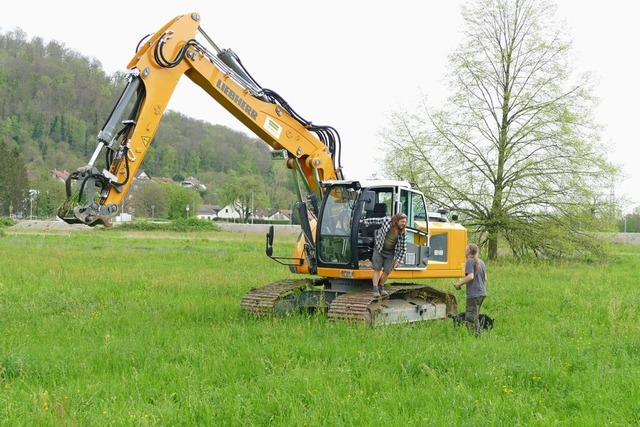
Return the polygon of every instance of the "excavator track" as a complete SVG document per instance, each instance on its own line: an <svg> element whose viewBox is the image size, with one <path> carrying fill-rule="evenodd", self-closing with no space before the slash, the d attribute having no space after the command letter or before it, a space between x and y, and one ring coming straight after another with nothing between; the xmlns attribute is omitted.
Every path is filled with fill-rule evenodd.
<svg viewBox="0 0 640 427"><path fill-rule="evenodd" d="M295 279L278 281L263 287L251 289L241 301L241 309L256 315L264 315L288 313L304 309L321 309L326 311L329 319L361 322L372 325L415 322L436 319L444 319L457 313L457 303L454 295L426 285L412 284L395 284L384 288L390 296L380 299L373 298L370 286L354 285L351 290L332 290L329 282L325 280Z"/></svg>
<svg viewBox="0 0 640 427"><path fill-rule="evenodd" d="M335 298L331 304L327 315L329 319L336 320L350 320L363 321L370 324L371 314L371 309L375 309L380 301L373 298L371 289L362 290L346 293Z"/></svg>
<svg viewBox="0 0 640 427"><path fill-rule="evenodd" d="M265 315L274 314L284 310L289 311L286 307L282 307L283 298L292 295L305 289L313 285L313 281L306 279L288 279L269 284L263 287L252 289L246 293L241 302L241 308L256 315Z"/></svg>
<svg viewBox="0 0 640 427"><path fill-rule="evenodd" d="M336 320L353 320L362 321L367 324L376 325L398 323L404 323L437 319L443 319L457 312L457 303L454 295L437 289L427 285L407 284L395 284L384 288L390 295L384 298L374 299L370 289L346 293L335 298L329 307L328 318Z"/></svg>

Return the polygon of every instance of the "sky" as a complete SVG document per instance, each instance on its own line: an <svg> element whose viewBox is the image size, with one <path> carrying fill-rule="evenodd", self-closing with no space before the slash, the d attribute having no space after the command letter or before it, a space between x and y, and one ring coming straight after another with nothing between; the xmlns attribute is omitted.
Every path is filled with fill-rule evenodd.
<svg viewBox="0 0 640 427"><path fill-rule="evenodd" d="M95 4L88 13L86 3L74 0L43 1L23 0L4 3L0 15L0 32L22 29L28 38L39 37L46 41L55 40L82 55L98 60L108 74L125 70L140 39L157 30L178 15L197 12L201 15L201 26L219 47L232 49L259 84L280 94L300 116L318 125L329 125L338 130L342 143L342 163L346 179L365 179L380 174L383 152L378 133L390 124L390 115L396 111L413 109L424 96L431 107L441 107L449 93L445 80L448 55L459 45L463 28L461 1L396 0L392 2L349 2L342 0L325 0L317 3L288 0L225 2L198 0L139 2L115 0ZM606 2L588 2L577 0L556 0L559 18L565 20L576 60L574 73L591 72L597 82L595 94L600 100L594 119L605 127L601 137L608 148L609 160L623 169L627 179L612 183L613 195L628 199L624 212L640 206L640 146L636 130L640 111L640 86L632 64L640 37L640 7L626 0L610 0ZM248 129L186 77L180 81L168 107L192 118L226 126L254 136Z"/></svg>

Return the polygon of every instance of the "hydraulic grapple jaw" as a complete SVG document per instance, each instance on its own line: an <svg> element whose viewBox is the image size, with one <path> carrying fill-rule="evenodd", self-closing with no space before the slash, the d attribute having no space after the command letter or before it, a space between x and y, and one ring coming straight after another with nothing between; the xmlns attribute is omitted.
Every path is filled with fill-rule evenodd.
<svg viewBox="0 0 640 427"><path fill-rule="evenodd" d="M67 198L61 207L58 209L57 216L64 221L70 224L84 224L90 226L103 225L107 227L111 226L110 220L118 211L118 206L114 204L105 205L101 205L99 201L107 179L94 168L90 167L84 167L69 175L66 181Z"/></svg>

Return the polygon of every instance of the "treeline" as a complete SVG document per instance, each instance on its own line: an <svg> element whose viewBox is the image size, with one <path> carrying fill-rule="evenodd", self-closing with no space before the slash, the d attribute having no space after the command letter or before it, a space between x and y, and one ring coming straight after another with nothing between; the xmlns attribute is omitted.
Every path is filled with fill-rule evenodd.
<svg viewBox="0 0 640 427"><path fill-rule="evenodd" d="M623 232L636 233L640 233L640 209L637 208L633 213L627 214L618 222L618 229Z"/></svg>
<svg viewBox="0 0 640 427"><path fill-rule="evenodd" d="M64 194L61 182L56 186L49 174L52 169L72 171L87 163L97 144L96 137L124 88L123 74L106 75L99 61L84 56L55 41L45 42L39 37L28 38L22 30L0 33L0 156L8 156L0 165L0 214L26 213L27 205L33 205L33 195L59 198L42 208L49 214L53 215L52 207L62 202ZM268 145L258 139L220 125L212 125L168 110L163 119L141 167L152 177L194 177L208 189L199 192L201 203L225 205L233 195L220 191L229 180L237 180L239 176L255 177L256 187L252 191L265 208L284 209L294 200L292 182L273 169L284 166L271 163ZM40 212L43 201L38 205L38 217L46 213Z"/></svg>

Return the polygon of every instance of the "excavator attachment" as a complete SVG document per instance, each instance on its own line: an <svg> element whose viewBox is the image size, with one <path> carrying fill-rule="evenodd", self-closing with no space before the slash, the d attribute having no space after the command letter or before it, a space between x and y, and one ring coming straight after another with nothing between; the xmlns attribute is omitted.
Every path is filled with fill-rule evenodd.
<svg viewBox="0 0 640 427"><path fill-rule="evenodd" d="M373 299L370 283L362 283L343 281L332 281L328 279L294 279L275 282L267 286L250 290L241 301L241 309L255 315L279 315L300 312L323 311L330 320L341 320L361 322L373 326L441 319L445 319L457 313L457 301L455 295L427 285L413 284L393 284L384 288L390 295L383 299Z"/></svg>
<svg viewBox="0 0 640 427"><path fill-rule="evenodd" d="M98 173L94 168L88 167L84 167L69 175L65 184L66 186L67 198L57 211L57 216L68 224L84 224L90 226L103 225L110 228L111 224L110 219L117 213L118 209L117 205L113 204L101 204L96 201L87 201L99 199L99 192L105 185L103 176Z"/></svg>
<svg viewBox="0 0 640 427"><path fill-rule="evenodd" d="M59 208L57 216L68 224L82 224L92 226L102 225L106 227L111 227L112 225L110 221L111 215L101 215L99 207L90 205L88 206L75 206L70 202L66 202Z"/></svg>

